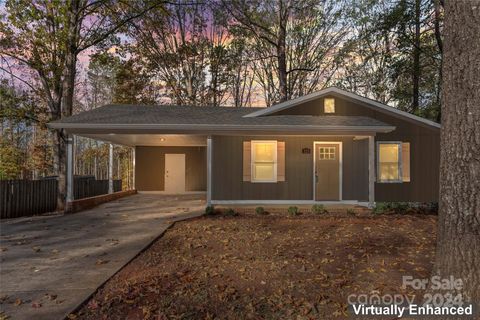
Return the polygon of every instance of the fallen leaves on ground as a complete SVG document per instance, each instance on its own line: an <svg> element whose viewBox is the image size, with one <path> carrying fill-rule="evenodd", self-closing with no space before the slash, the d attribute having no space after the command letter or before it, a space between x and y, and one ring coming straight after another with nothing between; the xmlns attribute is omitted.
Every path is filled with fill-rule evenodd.
<svg viewBox="0 0 480 320"><path fill-rule="evenodd" d="M43 296L45 296L45 298L51 301L53 301L57 299L57 295L55 294L51 294L47 293Z"/></svg>
<svg viewBox="0 0 480 320"><path fill-rule="evenodd" d="M354 293L363 294L376 290L381 293L402 293L401 284L403 274L423 279L428 276L433 263L436 225L436 216L402 215L362 217L282 217L242 215L235 217L205 217L178 223L160 239L106 283L76 315L76 319L102 319L113 318L143 319L212 318L231 319L342 319L347 317L347 296Z"/></svg>
<svg viewBox="0 0 480 320"><path fill-rule="evenodd" d="M11 319L10 316L6 315L3 311L0 311L0 320L7 320Z"/></svg>
<svg viewBox="0 0 480 320"><path fill-rule="evenodd" d="M101 265L105 264L109 262L109 260L97 259L96 264L97 265Z"/></svg>

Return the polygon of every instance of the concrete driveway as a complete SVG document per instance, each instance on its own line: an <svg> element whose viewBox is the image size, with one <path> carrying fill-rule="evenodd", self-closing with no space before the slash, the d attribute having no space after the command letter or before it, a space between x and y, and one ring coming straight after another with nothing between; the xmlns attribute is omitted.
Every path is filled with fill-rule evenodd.
<svg viewBox="0 0 480 320"><path fill-rule="evenodd" d="M0 231L0 318L19 319L62 319L94 292L102 284L160 235L175 221L201 215L205 206L204 195L178 195L138 194L104 204L91 210L69 215L27 218L2 221Z"/></svg>

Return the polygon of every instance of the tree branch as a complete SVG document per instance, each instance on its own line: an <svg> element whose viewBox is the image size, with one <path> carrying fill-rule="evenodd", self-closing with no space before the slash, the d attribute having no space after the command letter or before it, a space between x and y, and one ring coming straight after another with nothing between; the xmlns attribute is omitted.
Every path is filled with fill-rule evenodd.
<svg viewBox="0 0 480 320"><path fill-rule="evenodd" d="M3 67L0 66L0 70L4 71L5 72L16 79L23 83L33 90L34 92L38 92L38 89L37 89L30 84L30 83L14 74L12 71L8 70Z"/></svg>

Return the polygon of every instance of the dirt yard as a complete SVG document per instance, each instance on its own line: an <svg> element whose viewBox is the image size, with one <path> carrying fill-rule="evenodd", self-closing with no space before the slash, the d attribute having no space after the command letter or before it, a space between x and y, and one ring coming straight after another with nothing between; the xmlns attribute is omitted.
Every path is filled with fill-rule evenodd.
<svg viewBox="0 0 480 320"><path fill-rule="evenodd" d="M333 319L347 318L347 296L354 293L365 294L378 290L380 294L410 294L401 288L402 275L409 275L419 278L428 277L434 256L436 217L425 215L400 215L357 217L340 217L307 215L295 217L242 215L235 217L216 216L199 218L178 223L160 239L102 287L80 311L70 317L77 319Z"/></svg>

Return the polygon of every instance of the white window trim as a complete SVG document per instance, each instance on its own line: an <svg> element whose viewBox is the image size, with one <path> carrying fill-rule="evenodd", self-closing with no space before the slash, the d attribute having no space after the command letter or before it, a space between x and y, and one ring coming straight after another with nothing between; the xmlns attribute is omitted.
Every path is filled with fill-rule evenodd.
<svg viewBox="0 0 480 320"><path fill-rule="evenodd" d="M403 183L403 168L402 147L402 142L400 141L377 141L376 144L376 151L377 157L376 155L377 175L376 183ZM380 177L380 155L379 148L380 144L395 144L398 146L399 154L398 153L399 161L399 179L397 180L381 180Z"/></svg>
<svg viewBox="0 0 480 320"><path fill-rule="evenodd" d="M251 182L254 183L277 183L278 177L277 172L278 156L277 151L278 145L278 141L276 140L251 140ZM270 180L259 180L255 179L254 171L255 159L255 149L254 145L256 144L260 144L262 143L272 143L275 145L274 150L274 178Z"/></svg>

